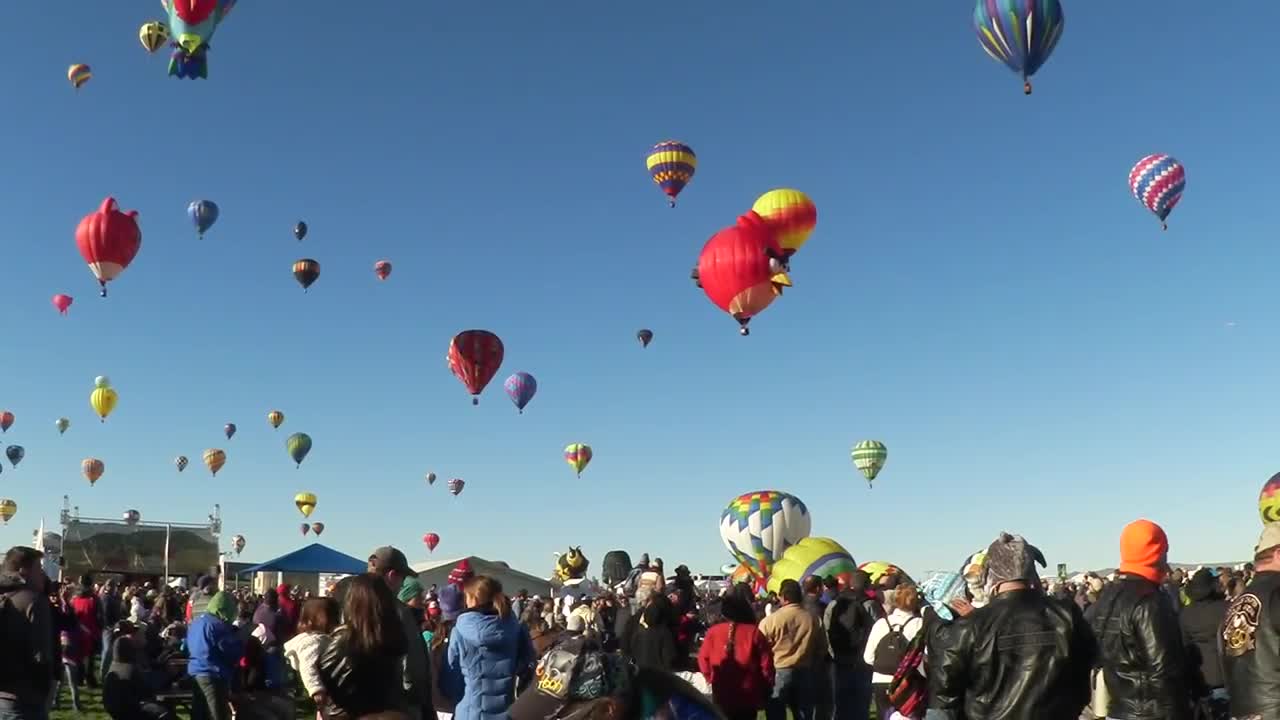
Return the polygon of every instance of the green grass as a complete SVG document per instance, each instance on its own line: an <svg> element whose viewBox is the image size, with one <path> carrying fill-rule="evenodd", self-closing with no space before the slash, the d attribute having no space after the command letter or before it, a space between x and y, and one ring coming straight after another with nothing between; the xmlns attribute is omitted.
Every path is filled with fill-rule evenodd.
<svg viewBox="0 0 1280 720"><path fill-rule="evenodd" d="M71 708L69 691L64 687L61 691L60 697L61 703L58 709L54 710L50 716L51 720L110 720L109 715L103 710L100 689L81 686L80 695L83 712L77 714ZM315 707L309 698L300 698L295 701L295 720L315 720ZM189 711L183 706L177 714L181 717L189 717Z"/></svg>

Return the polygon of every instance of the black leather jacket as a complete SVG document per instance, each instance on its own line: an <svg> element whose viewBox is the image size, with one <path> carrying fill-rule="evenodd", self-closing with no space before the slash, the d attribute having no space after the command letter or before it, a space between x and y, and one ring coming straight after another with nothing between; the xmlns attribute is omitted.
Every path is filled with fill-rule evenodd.
<svg viewBox="0 0 1280 720"><path fill-rule="evenodd" d="M1236 717L1251 717L1255 715L1262 720L1280 720L1280 604L1280 571L1259 572L1245 592L1230 604L1221 634L1221 649L1226 681L1231 697L1232 714Z"/></svg>
<svg viewBox="0 0 1280 720"><path fill-rule="evenodd" d="M402 674L402 656L381 653L373 656L357 655L350 650L346 629L340 628L317 659L316 663L322 684L329 697L329 706L320 710L325 717L356 717L394 710L404 711L408 706L401 680Z"/></svg>
<svg viewBox="0 0 1280 720"><path fill-rule="evenodd" d="M965 717L986 720L1077 720L1090 697L1090 675L1094 652L1092 638L1077 607L1048 598L1042 592L1027 589L1002 592L987 605L949 627L945 641L932 643L930 652L940 650L941 657L930 659L929 670L939 675L930 685L940 700L948 698L952 707L938 707L939 702L931 702L930 708L963 711Z"/></svg>
<svg viewBox="0 0 1280 720"><path fill-rule="evenodd" d="M1123 574L1108 586L1090 610L1088 618L1099 647L1099 661L1110 697L1108 717L1120 720L1188 720L1191 716L1191 685L1190 658L1184 647L1177 611L1168 595L1159 585L1137 576Z"/></svg>

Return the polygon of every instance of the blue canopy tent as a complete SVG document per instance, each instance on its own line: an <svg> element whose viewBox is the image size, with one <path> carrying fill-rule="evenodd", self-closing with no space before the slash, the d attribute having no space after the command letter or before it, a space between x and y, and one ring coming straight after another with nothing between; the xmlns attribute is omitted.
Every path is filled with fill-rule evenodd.
<svg viewBox="0 0 1280 720"><path fill-rule="evenodd" d="M367 562L336 551L319 543L315 543L274 559L242 570L237 575L246 575L262 572L355 574L365 573L369 567Z"/></svg>

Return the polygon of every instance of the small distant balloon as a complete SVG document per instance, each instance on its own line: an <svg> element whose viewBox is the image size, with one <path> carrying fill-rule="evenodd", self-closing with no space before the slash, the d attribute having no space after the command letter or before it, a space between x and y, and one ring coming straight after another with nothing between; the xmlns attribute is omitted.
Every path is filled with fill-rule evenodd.
<svg viewBox="0 0 1280 720"><path fill-rule="evenodd" d="M105 466L102 460L95 458L87 458L82 461L82 474L92 487L101 477L105 471Z"/></svg>
<svg viewBox="0 0 1280 720"><path fill-rule="evenodd" d="M504 383L504 390L518 410L521 415L524 409L537 393L537 383L535 378L527 372L517 372L506 379Z"/></svg>
<svg viewBox="0 0 1280 720"><path fill-rule="evenodd" d="M60 434L64 434L71 424L70 418L60 417L55 422L55 426L58 430Z"/></svg>
<svg viewBox="0 0 1280 720"><path fill-rule="evenodd" d="M246 546L246 538L242 535L235 535L232 539L232 547L238 557Z"/></svg>
<svg viewBox="0 0 1280 720"><path fill-rule="evenodd" d="M305 517L310 517L318 503L318 497L313 493L304 491L295 495L295 505L301 514Z"/></svg>
<svg viewBox="0 0 1280 720"><path fill-rule="evenodd" d="M64 294L55 294L52 298L52 303L61 315L66 315L74 300L72 296Z"/></svg>
<svg viewBox="0 0 1280 720"><path fill-rule="evenodd" d="M92 72L89 65L77 63L70 66L67 72L68 80L77 91L80 88L92 78Z"/></svg>
<svg viewBox="0 0 1280 720"><path fill-rule="evenodd" d="M188 457L181 455L175 458L174 463L178 471L181 472L186 468L189 462Z"/></svg>
<svg viewBox="0 0 1280 720"><path fill-rule="evenodd" d="M428 472L425 479L428 485L433 485L437 478L436 473L432 472Z"/></svg>
<svg viewBox="0 0 1280 720"><path fill-rule="evenodd" d="M306 523L302 523L300 526L300 530L303 536L306 536L311 530L310 524Z"/></svg>
<svg viewBox="0 0 1280 720"><path fill-rule="evenodd" d="M296 280L306 292L317 279L320 275L320 265L317 261L308 258L304 258L296 261L293 265L293 273Z"/></svg>
<svg viewBox="0 0 1280 720"><path fill-rule="evenodd" d="M375 274L379 280L386 280L392 271L392 264L388 261L383 260L376 262L374 268Z"/></svg>
<svg viewBox="0 0 1280 720"><path fill-rule="evenodd" d="M465 481L459 478L453 478L448 483L448 488L451 494L455 496L459 495L463 490L465 486Z"/></svg>
<svg viewBox="0 0 1280 720"><path fill-rule="evenodd" d="M198 200L192 202L188 208L188 214L200 238L215 224L220 214L220 210L217 204L209 200Z"/></svg>
<svg viewBox="0 0 1280 720"><path fill-rule="evenodd" d="M647 347L654 338L654 334L652 330L646 329L642 329L636 332L636 339L642 344L642 347Z"/></svg>
<svg viewBox="0 0 1280 720"><path fill-rule="evenodd" d="M284 422L285 418L284 414L280 411L274 410L267 413L267 421L273 428L278 429L280 425Z"/></svg>
<svg viewBox="0 0 1280 720"><path fill-rule="evenodd" d="M227 457L225 452L220 449L208 449L203 454L203 460L213 476L216 476L217 472L225 465Z"/></svg>
<svg viewBox="0 0 1280 720"><path fill-rule="evenodd" d="M18 510L18 506L16 502L8 498L0 499L0 520L6 525L16 514Z"/></svg>
<svg viewBox="0 0 1280 720"><path fill-rule="evenodd" d="M0 432L5 432L15 423L15 415L11 412L6 410L4 411L0 411Z"/></svg>
<svg viewBox="0 0 1280 720"><path fill-rule="evenodd" d="M424 535L423 540L424 544L428 547L429 552L433 552L440 542L440 537L437 533L429 532Z"/></svg>
<svg viewBox="0 0 1280 720"><path fill-rule="evenodd" d="M235 435L237 430L237 426L233 423L226 423L224 427L224 433L227 439L231 439Z"/></svg>
<svg viewBox="0 0 1280 720"><path fill-rule="evenodd" d="M590 446L580 443L573 443L565 447L564 454L565 461L575 470L575 472L579 478L593 457L593 452Z"/></svg>
<svg viewBox="0 0 1280 720"><path fill-rule="evenodd" d="M322 535L325 529L325 524L322 522L316 522L311 525L312 532L317 536Z"/></svg>
<svg viewBox="0 0 1280 720"><path fill-rule="evenodd" d="M148 53L155 53L168 42L170 35L168 27L164 22L158 21L150 21L143 24L139 30L139 41Z"/></svg>
<svg viewBox="0 0 1280 720"><path fill-rule="evenodd" d="M131 526L135 526L140 522L141 518L140 512L134 509L126 510L122 515L122 518L127 525Z"/></svg>
<svg viewBox="0 0 1280 720"><path fill-rule="evenodd" d="M94 382L95 388L107 388L111 386L110 380L108 376L103 375L95 377Z"/></svg>
<svg viewBox="0 0 1280 720"><path fill-rule="evenodd" d="M25 456L25 450L22 446L16 445L9 445L6 449L5 453L11 464L15 469Z"/></svg>
<svg viewBox="0 0 1280 720"><path fill-rule="evenodd" d="M312 441L309 435L302 433L295 433L290 435L286 442L286 449L290 456L295 462L299 469L301 464L312 448Z"/></svg>
<svg viewBox="0 0 1280 720"><path fill-rule="evenodd" d="M308 227L307 223L303 221L299 221L294 228L293 233L298 241L302 241L306 236L308 232Z"/></svg>

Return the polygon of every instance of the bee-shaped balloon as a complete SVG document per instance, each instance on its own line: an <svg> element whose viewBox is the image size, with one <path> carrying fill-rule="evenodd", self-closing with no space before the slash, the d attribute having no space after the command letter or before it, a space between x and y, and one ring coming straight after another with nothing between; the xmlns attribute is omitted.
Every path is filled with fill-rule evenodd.
<svg viewBox="0 0 1280 720"><path fill-rule="evenodd" d="M565 581L584 577L589 565L589 561L582 552L580 547L570 547L567 552L557 558L555 573L558 579Z"/></svg>

